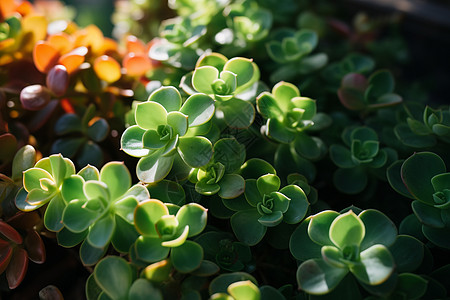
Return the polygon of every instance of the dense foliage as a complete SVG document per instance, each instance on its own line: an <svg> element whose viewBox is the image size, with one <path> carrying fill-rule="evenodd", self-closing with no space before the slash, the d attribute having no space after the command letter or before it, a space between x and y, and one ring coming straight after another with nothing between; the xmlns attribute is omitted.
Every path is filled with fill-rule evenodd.
<svg viewBox="0 0 450 300"><path fill-rule="evenodd" d="M3 294L11 297L26 281L30 262L46 266L47 246L60 252L75 251L78 264L83 267L83 294L88 300L99 299L246 299L442 299L450 296L450 172L450 107L419 99L400 72L409 51L402 37L389 29L399 26L397 18L373 18L357 13L352 26L337 18L344 13L331 1L213 0L123 1L115 9L115 39L107 38L94 24L83 28L53 11L43 11L26 1L1 0L0 13L0 270ZM40 287L39 299L64 299L65 291L49 283Z"/></svg>

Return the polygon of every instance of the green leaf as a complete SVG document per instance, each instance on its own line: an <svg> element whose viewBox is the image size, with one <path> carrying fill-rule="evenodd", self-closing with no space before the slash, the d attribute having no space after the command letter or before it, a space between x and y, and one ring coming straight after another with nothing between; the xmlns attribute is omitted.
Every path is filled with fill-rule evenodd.
<svg viewBox="0 0 450 300"><path fill-rule="evenodd" d="M369 78L369 86L366 92L366 98L370 100L376 99L385 94L393 92L394 86L394 79L390 71L386 70L379 70L371 75Z"/></svg>
<svg viewBox="0 0 450 300"><path fill-rule="evenodd" d="M86 239L93 247L99 248L103 248L107 246L111 240L113 234L115 230L116 225L114 215L110 214L107 214L102 217L96 221L90 229L88 235Z"/></svg>
<svg viewBox="0 0 450 300"><path fill-rule="evenodd" d="M286 127L285 124L284 124L277 119L269 119L267 123L266 130L266 135L272 138L281 143L289 144L290 143L295 139L295 131L291 129Z"/></svg>
<svg viewBox="0 0 450 300"><path fill-rule="evenodd" d="M351 168L356 166L354 161L352 160L352 156L350 150L345 147L341 145L340 145L335 144L330 146L329 150L331 159L338 167L343 168Z"/></svg>
<svg viewBox="0 0 450 300"><path fill-rule="evenodd" d="M249 101L245 101L237 98L232 98L229 100L224 102L220 102L217 107L217 111L222 111L223 115L223 118L228 126L232 128L248 128L253 122L255 118L255 109Z"/></svg>
<svg viewBox="0 0 450 300"><path fill-rule="evenodd" d="M360 256L361 260L361 264L358 264L351 268L351 272L355 275L357 279L367 284L372 285L377 285L382 283L387 280L394 270L395 264L394 260L388 249L383 245L375 245L361 252Z"/></svg>
<svg viewBox="0 0 450 300"><path fill-rule="evenodd" d="M188 117L182 113L177 111L173 111L168 113L167 118L168 125L170 125L175 131L175 132L181 136L185 135L188 129L189 124L188 123Z"/></svg>
<svg viewBox="0 0 450 300"><path fill-rule="evenodd" d="M146 278L148 280L153 282L160 283L166 281L169 277L171 273L172 269L172 265L170 259L167 259L160 261L147 266L143 269L142 273L142 277Z"/></svg>
<svg viewBox="0 0 450 300"><path fill-rule="evenodd" d="M395 241L397 237L397 229L395 225L386 215L379 211L372 209L368 209L359 214L358 218L359 217L365 226L365 235L360 247L361 252L373 245L377 244L381 244L387 247L391 246Z"/></svg>
<svg viewBox="0 0 450 300"><path fill-rule="evenodd" d="M241 167L245 160L246 153L244 145L240 143L234 138L222 138L214 144L213 161L222 163L225 167L225 173L233 173L237 171Z"/></svg>
<svg viewBox="0 0 450 300"><path fill-rule="evenodd" d="M240 175L236 174L225 174L219 182L218 184L220 188L218 195L222 198L228 199L232 199L235 198L243 193L244 193L245 187L245 180Z"/></svg>
<svg viewBox="0 0 450 300"><path fill-rule="evenodd" d="M331 225L335 219L339 216L339 213L330 210L326 210L312 216L308 228L308 234L312 241L320 245L332 245L333 243L330 238L330 231Z"/></svg>
<svg viewBox="0 0 450 300"><path fill-rule="evenodd" d="M99 180L99 172L97 168L95 166L87 165L76 174L80 176L86 181L91 180Z"/></svg>
<svg viewBox="0 0 450 300"><path fill-rule="evenodd" d="M304 111L302 118L304 120L312 120L313 118L316 114L317 110L316 105L316 101L306 97L295 97L291 99L291 103L297 108L303 109Z"/></svg>
<svg viewBox="0 0 450 300"><path fill-rule="evenodd" d="M81 132L82 130L82 125L80 117L77 115L73 113L69 113L65 114L59 118L55 125L55 133L58 135L63 135L75 132Z"/></svg>
<svg viewBox="0 0 450 300"><path fill-rule="evenodd" d="M192 241L187 240L181 246L173 248L171 254L171 260L173 265L179 272L184 273L188 273L194 270L199 267L203 258L203 248L198 244Z"/></svg>
<svg viewBox="0 0 450 300"><path fill-rule="evenodd" d="M171 86L162 86L156 90L149 96L148 101L156 102L160 104L164 107L167 112L177 111L180 109L182 102L181 96L179 92L175 87Z"/></svg>
<svg viewBox="0 0 450 300"><path fill-rule="evenodd" d="M79 233L74 233L69 230L66 228L62 228L56 235L58 243L58 245L63 246L61 247L69 248L73 247L77 245L83 241L87 235L88 231L86 231Z"/></svg>
<svg viewBox="0 0 450 300"><path fill-rule="evenodd" d="M189 225L189 233L188 237L194 236L202 232L206 225L207 219L207 210L199 204L194 203L190 203L182 206L179 210L176 215L176 217L179 222L179 227L182 228Z"/></svg>
<svg viewBox="0 0 450 300"><path fill-rule="evenodd" d="M344 258L341 250L333 246L324 246L321 248L321 252L323 260L329 264L334 267L341 268L347 268L346 264L344 262Z"/></svg>
<svg viewBox="0 0 450 300"><path fill-rule="evenodd" d="M424 278L418 275L409 273L402 273L404 274L399 274L396 289L397 292L401 293L406 296L406 299L416 300L417 299L422 299L427 289L428 281Z"/></svg>
<svg viewBox="0 0 450 300"><path fill-rule="evenodd" d="M141 158L138 162L136 167L136 171L138 179L146 183L152 183L157 182L165 178L170 171L172 167L174 159L174 155L167 157L157 155L160 153L155 153L155 155L146 156Z"/></svg>
<svg viewBox="0 0 450 300"><path fill-rule="evenodd" d="M88 136L94 141L96 142L100 142L104 140L107 136L109 132L110 128L109 124L108 123L105 119L101 118L97 119L93 124L88 127L87 132Z"/></svg>
<svg viewBox="0 0 450 300"><path fill-rule="evenodd" d="M102 248L98 248L94 247L87 242L87 240L85 240L82 244L79 251L80 255L80 258L84 266L91 266L95 264L105 255L107 248L108 247Z"/></svg>
<svg viewBox="0 0 450 300"><path fill-rule="evenodd" d="M36 157L36 151L33 146L29 145L25 145L18 150L14 157L12 165L12 173L11 180L16 181L22 179L24 171L33 167L35 163Z"/></svg>
<svg viewBox="0 0 450 300"><path fill-rule="evenodd" d="M166 258L167 258L171 248L167 247L163 247L161 244L161 239L158 237L141 236L135 241L136 253L137 257L140 259L150 263L157 262Z"/></svg>
<svg viewBox="0 0 450 300"><path fill-rule="evenodd" d="M367 186L368 178L366 174L362 168L357 167L353 168L345 169L340 169L336 170L333 176L333 182L338 190L344 193L351 194L357 194L363 191L366 186Z"/></svg>
<svg viewBox="0 0 450 300"><path fill-rule="evenodd" d="M242 165L242 166L240 170L240 175L244 177L246 179L257 179L262 176L270 173L271 174L276 174L276 170L275 169L271 164L264 160L259 158L252 158L248 160Z"/></svg>
<svg viewBox="0 0 450 300"><path fill-rule="evenodd" d="M325 262L321 259L311 259L302 263L297 270L297 275L296 275L298 284L301 289L310 294L317 295L322 295L327 293L334 289L342 280L348 272L348 268L337 268L332 266Z"/></svg>
<svg viewBox="0 0 450 300"><path fill-rule="evenodd" d="M184 205L186 197L185 192L182 186L176 182L167 180L163 180L159 182L147 185L147 188L151 195L153 199L158 199L165 203L172 203L178 205Z"/></svg>
<svg viewBox="0 0 450 300"><path fill-rule="evenodd" d="M432 227L439 228L443 228L445 227L445 223L443 221L441 217L441 210L433 206L426 204L423 203L417 200L416 200L412 202L411 206L414 213L419 221L423 224Z"/></svg>
<svg viewBox="0 0 450 300"><path fill-rule="evenodd" d="M263 198L257 187L257 180L253 179L249 179L245 180L245 188L244 192L245 198L250 205L254 207L256 207L259 202L262 202Z"/></svg>
<svg viewBox="0 0 450 300"><path fill-rule="evenodd" d="M414 272L422 263L424 256L424 244L415 238L407 235L399 235L393 244L388 248L393 257L396 265L396 271L399 273L410 272Z"/></svg>
<svg viewBox="0 0 450 300"><path fill-rule="evenodd" d="M211 160L213 153L212 145L210 141L204 137L199 136L195 137L184 137L179 139L178 151L181 157L185 163L191 167L195 168L204 166Z"/></svg>
<svg viewBox="0 0 450 300"><path fill-rule="evenodd" d="M294 142L294 146L297 153L306 158L312 160L317 159L322 155L321 144L324 144L323 143L319 138L315 137L311 137L305 133L303 132L298 132L296 135Z"/></svg>
<svg viewBox="0 0 450 300"><path fill-rule="evenodd" d="M190 96L185 102L181 108L180 112L188 116L188 121L190 127L202 125L211 119L214 114L215 110L214 101L209 95L197 93Z"/></svg>
<svg viewBox="0 0 450 300"><path fill-rule="evenodd" d="M134 212L135 208L139 203L137 199L133 196L127 196L117 201L114 205L114 212L132 225L134 222Z"/></svg>
<svg viewBox="0 0 450 300"><path fill-rule="evenodd" d="M222 274L213 279L209 287L209 293L212 295L218 293L226 293L229 286L230 285L235 282L244 281L248 280L252 282L257 286L257 282L255 278L251 275L247 273L241 272L232 272L234 273L230 273Z"/></svg>
<svg viewBox="0 0 450 300"><path fill-rule="evenodd" d="M404 161L401 170L401 176L410 193L417 199L425 203L433 205L434 201L433 199L434 189L431 180L434 176L446 172L446 167L444 161L437 155L431 152L422 152L414 154Z"/></svg>
<svg viewBox="0 0 450 300"><path fill-rule="evenodd" d="M432 177L431 182L433 187L436 192L441 192L445 190L443 189L449 189L450 191L450 173L441 173L443 174L439 174Z"/></svg>
<svg viewBox="0 0 450 300"><path fill-rule="evenodd" d="M342 214L334 219L330 227L329 235L330 239L335 245L341 249L344 249L349 246L357 246L359 247L365 235L365 226L361 219L351 210L346 213Z"/></svg>
<svg viewBox="0 0 450 300"><path fill-rule="evenodd" d="M200 66L202 67L197 67L194 71L192 78L192 84L195 89L199 92L207 94L214 94L214 92L212 88L212 84L218 77L219 79L219 73L218 69L212 66Z"/></svg>
<svg viewBox="0 0 450 300"><path fill-rule="evenodd" d="M116 225L113 235L111 239L111 242L115 250L121 253L129 253L131 245L135 242L139 235L134 226L128 222L130 221L124 219L124 218L117 214L114 216Z"/></svg>
<svg viewBox="0 0 450 300"><path fill-rule="evenodd" d="M250 246L254 246L260 242L264 236L267 230L267 227L261 224L258 220L261 216L256 209L245 210L236 212L230 219L232 228L238 240Z"/></svg>
<svg viewBox="0 0 450 300"><path fill-rule="evenodd" d="M436 228L424 225L422 230L425 237L431 242L436 245L445 249L450 249L450 241L448 237L450 233L450 229L448 227L442 228Z"/></svg>
<svg viewBox="0 0 450 300"><path fill-rule="evenodd" d="M151 236L156 237L158 236L155 225L159 220L162 216L170 214L167 208L161 201L155 199L152 199L139 203L135 210L134 217L135 224L136 228L140 234L147 236Z"/></svg>
<svg viewBox="0 0 450 300"><path fill-rule="evenodd" d="M47 229L54 232L58 232L59 231L63 228L62 217L65 206L64 200L62 198L59 194L57 194L50 200L44 215L44 224Z"/></svg>
<svg viewBox="0 0 450 300"><path fill-rule="evenodd" d="M318 37L316 32L312 30L306 29L302 29L295 34L296 41L298 46L298 49L303 53L301 54L306 54L310 52L317 46L318 42Z"/></svg>
<svg viewBox="0 0 450 300"><path fill-rule="evenodd" d="M154 286L151 282L147 280L142 278L137 278L133 283L130 288L129 292L128 299L135 300L163 300L163 296L160 290L154 287Z"/></svg>
<svg viewBox="0 0 450 300"><path fill-rule="evenodd" d="M76 175L71 175L73 176L67 178L63 183L61 187L61 194L65 202L68 203L72 200L76 199L81 200L86 200L86 197L83 191L83 188L85 181L82 176Z"/></svg>
<svg viewBox="0 0 450 300"><path fill-rule="evenodd" d="M100 171L100 181L104 182L108 187L111 199L117 199L125 193L131 186L131 175L123 162L109 162L104 165Z"/></svg>
<svg viewBox="0 0 450 300"><path fill-rule="evenodd" d="M279 177L273 174L267 174L258 178L256 182L258 190L259 190L261 196L265 195L269 195L270 193L278 191L280 187L281 183L281 181Z"/></svg>
<svg viewBox="0 0 450 300"><path fill-rule="evenodd" d="M405 160L398 160L393 163L387 168L386 173L387 178L390 185L395 191L404 196L411 199L415 198L410 194L408 190L404 184L401 177L401 167L404 161Z"/></svg>
<svg viewBox="0 0 450 300"><path fill-rule="evenodd" d="M234 299L239 300L260 300L261 296L260 292L258 288L255 284L248 280L249 281L241 281L230 284L227 289L228 292Z"/></svg>
<svg viewBox="0 0 450 300"><path fill-rule="evenodd" d="M258 219L258 222L262 224L263 226L268 227L272 227L276 226L281 223L281 222L283 219L283 215L281 211L274 211L270 214L266 214L262 216Z"/></svg>
<svg viewBox="0 0 450 300"><path fill-rule="evenodd" d="M62 221L67 228L71 231L75 233L80 233L85 231L89 226L95 222L100 215L100 211L93 211L85 208L85 203L86 205L87 200L81 200L75 199L70 202L65 208L62 217Z"/></svg>
<svg viewBox="0 0 450 300"><path fill-rule="evenodd" d="M127 128L123 133L121 137L121 149L130 156L139 157L147 156L151 151L148 149L144 148L143 141L143 137L147 130L141 128L137 125L134 125Z"/></svg>
<svg viewBox="0 0 450 300"><path fill-rule="evenodd" d="M87 181L83 186L84 192L87 198L90 199L101 199L104 204L105 201L109 201L110 198L108 188L106 184L100 181Z"/></svg>
<svg viewBox="0 0 450 300"><path fill-rule="evenodd" d="M150 129L157 130L158 126L167 124L167 112L165 108L160 104L156 102L148 101L137 104L135 114L136 124L140 127L147 130Z"/></svg>
<svg viewBox="0 0 450 300"><path fill-rule="evenodd" d="M229 88L229 94L231 94L235 91L237 84L237 78L236 74L229 71L222 71L220 74L220 79L222 79Z"/></svg>
<svg viewBox="0 0 450 300"><path fill-rule="evenodd" d="M237 86L240 87L246 84L253 78L254 70L253 64L251 59L244 58L240 57L234 57L226 62L223 68L224 71L229 71L237 75Z"/></svg>
<svg viewBox="0 0 450 300"><path fill-rule="evenodd" d="M151 150L155 149L159 149L167 145L169 141L163 140L161 140L161 137L157 130L147 130L142 137L143 147L151 149Z"/></svg>
<svg viewBox="0 0 450 300"><path fill-rule="evenodd" d="M270 57L270 58L279 63L285 63L284 54L281 43L273 40L271 40L266 44L266 48L267 52Z"/></svg>
<svg viewBox="0 0 450 300"><path fill-rule="evenodd" d="M97 300L102 292L102 290L98 285L95 280L94 274L92 272L87 279L86 282L86 288L85 288L87 300Z"/></svg>
<svg viewBox="0 0 450 300"><path fill-rule="evenodd" d="M54 180L51 174L45 170L38 168L30 168L23 173L23 181L24 187L27 192L29 192L34 189L42 189L40 180L44 178L48 179L53 181Z"/></svg>
<svg viewBox="0 0 450 300"><path fill-rule="evenodd" d="M437 141L435 137L431 135L420 136L411 131L408 125L404 123L400 123L394 127L394 132L396 137L404 144L411 147L418 148L424 148L433 147Z"/></svg>
<svg viewBox="0 0 450 300"><path fill-rule="evenodd" d="M97 283L102 289L110 298L120 300L124 300L128 299L128 291L131 285L132 281L132 270L130 266L124 259L117 256L108 256L99 262L96 266L94 270L94 277Z"/></svg>
<svg viewBox="0 0 450 300"><path fill-rule="evenodd" d="M276 100L278 105L281 109L283 111L286 113L290 110L291 105L291 101L294 97L298 97L300 96L300 92L298 88L294 85L290 83L282 81L273 86L272 93Z"/></svg>
<svg viewBox="0 0 450 300"><path fill-rule="evenodd" d="M271 118L275 118L279 119L283 117L284 113L283 112L280 108L277 103L277 101L273 95L271 93L267 92L262 92L256 99L257 109L260 114L265 118L267 119Z"/></svg>
<svg viewBox="0 0 450 300"><path fill-rule="evenodd" d="M289 185L282 188L279 192L284 195L290 199L288 208L284 215L283 219L285 223L291 224L295 224L301 221L306 215L308 211L309 207L309 203L306 196L304 192L301 188L296 185Z"/></svg>

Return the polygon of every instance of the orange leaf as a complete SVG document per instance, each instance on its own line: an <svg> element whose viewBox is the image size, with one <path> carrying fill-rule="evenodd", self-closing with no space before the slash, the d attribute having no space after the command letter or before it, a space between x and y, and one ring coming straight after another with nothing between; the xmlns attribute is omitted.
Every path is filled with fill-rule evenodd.
<svg viewBox="0 0 450 300"><path fill-rule="evenodd" d="M130 76L140 76L144 74L150 69L152 68L151 60L148 56L141 54L128 53L124 58L123 61L123 65L126 71L126 74Z"/></svg>
<svg viewBox="0 0 450 300"><path fill-rule="evenodd" d="M47 40L50 45L51 45L61 53L61 54L66 53L73 49L73 42L71 41L71 37L67 34L63 32L55 34L49 36Z"/></svg>
<svg viewBox="0 0 450 300"><path fill-rule="evenodd" d="M84 62L86 54L88 53L88 49L85 47L79 47L62 56L59 60L59 64L61 64L65 66L69 75L73 72Z"/></svg>
<svg viewBox="0 0 450 300"><path fill-rule="evenodd" d="M146 45L135 36L131 35L128 35L126 39L126 48L128 53L142 54L146 52Z"/></svg>
<svg viewBox="0 0 450 300"><path fill-rule="evenodd" d="M94 70L97 75L100 79L110 83L114 82L120 79L121 75L121 68L119 63L113 58L109 56L105 55L98 57L94 62Z"/></svg>
<svg viewBox="0 0 450 300"><path fill-rule="evenodd" d="M0 3L0 21L3 22L3 20L9 17L15 10L16 5L14 0L1 0Z"/></svg>
<svg viewBox="0 0 450 300"><path fill-rule="evenodd" d="M39 71L43 73L47 73L57 62L59 57L59 53L57 49L56 49L51 45L47 42L38 42L35 46L33 50L33 60L36 67Z"/></svg>

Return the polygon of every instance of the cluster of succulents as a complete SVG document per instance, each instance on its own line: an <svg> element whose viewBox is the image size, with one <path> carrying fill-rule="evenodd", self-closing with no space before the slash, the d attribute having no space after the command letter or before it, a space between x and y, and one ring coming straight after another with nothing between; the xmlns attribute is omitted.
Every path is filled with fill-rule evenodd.
<svg viewBox="0 0 450 300"><path fill-rule="evenodd" d="M355 18L353 28L337 18L340 13L332 2L252 0L209 1L184 0L152 6L153 1L132 1L118 5L115 15L117 39L107 38L97 26L80 27L71 20L54 20L26 1L1 0L0 11L0 278L5 296L13 295L21 286L31 262L46 265L46 243L63 251L74 251L87 273L84 292L87 299L289 299L443 299L449 296L450 260L450 172L450 113L449 106L410 100L400 86L405 79L390 71L382 61L397 66L400 51L406 50L400 35L390 53L372 44L386 42L376 35L379 29L396 18L377 21L359 13ZM63 294L52 286L42 286L40 299L63 299ZM131 19L128 14L142 17Z"/></svg>

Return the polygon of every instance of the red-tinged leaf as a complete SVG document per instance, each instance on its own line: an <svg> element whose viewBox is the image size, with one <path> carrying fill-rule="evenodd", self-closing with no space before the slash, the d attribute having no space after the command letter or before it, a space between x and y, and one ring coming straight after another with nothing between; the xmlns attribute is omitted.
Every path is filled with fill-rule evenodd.
<svg viewBox="0 0 450 300"><path fill-rule="evenodd" d="M126 70L126 74L130 76L139 76L143 75L149 70L153 67L152 66L150 58L144 54L141 54L129 53L124 57L123 62L123 66Z"/></svg>
<svg viewBox="0 0 450 300"><path fill-rule="evenodd" d="M126 39L126 48L128 53L143 54L147 53L146 52L146 45L140 40L135 36L131 35L128 35Z"/></svg>
<svg viewBox="0 0 450 300"><path fill-rule="evenodd" d="M13 242L17 244L22 244L23 241L21 235L11 226L5 222L4 221L0 221L0 233L6 237L8 239Z"/></svg>
<svg viewBox="0 0 450 300"><path fill-rule="evenodd" d="M0 146L1 144L0 151L0 164L2 164L5 162L12 160L17 148L17 141L14 135L13 135L9 133L4 133L6 134L0 135Z"/></svg>
<svg viewBox="0 0 450 300"><path fill-rule="evenodd" d="M24 249L16 248L16 249L6 271L6 276L8 283L9 289L14 289L20 285L26 274L27 269L28 265L28 260L27 253Z"/></svg>
<svg viewBox="0 0 450 300"><path fill-rule="evenodd" d="M60 64L65 66L68 74L70 74L77 70L84 61L86 56L89 50L85 47L78 47L70 52L65 54L61 56L58 62Z"/></svg>
<svg viewBox="0 0 450 300"><path fill-rule="evenodd" d="M57 62L60 56L59 51L47 42L38 42L35 46L33 50L33 60L37 69L43 73L47 73Z"/></svg>
<svg viewBox="0 0 450 300"><path fill-rule="evenodd" d="M31 229L40 222L41 218L38 212L37 211L29 212L23 212L21 211L16 214L7 220L8 224L15 228L19 229L23 229L26 230Z"/></svg>
<svg viewBox="0 0 450 300"><path fill-rule="evenodd" d="M23 108L29 110L35 111L40 110L50 102L51 98L51 94L47 88L38 84L34 84L36 85L31 85L26 87L21 91L20 96L20 100Z"/></svg>
<svg viewBox="0 0 450 300"><path fill-rule="evenodd" d="M9 243L2 240L0 240L0 274L2 274L8 266L12 256L13 250Z"/></svg>
<svg viewBox="0 0 450 300"><path fill-rule="evenodd" d="M30 230L24 240L24 243L28 254L28 258L35 263L36 263L40 264L45 262L46 256L45 246L40 236L36 231L32 230L31 232Z"/></svg>
<svg viewBox="0 0 450 300"><path fill-rule="evenodd" d="M49 89L57 96L59 97L65 94L66 91L68 86L69 80L69 76L66 67L62 65L55 65L48 73L46 79L46 84Z"/></svg>

